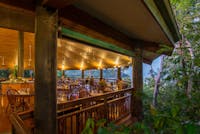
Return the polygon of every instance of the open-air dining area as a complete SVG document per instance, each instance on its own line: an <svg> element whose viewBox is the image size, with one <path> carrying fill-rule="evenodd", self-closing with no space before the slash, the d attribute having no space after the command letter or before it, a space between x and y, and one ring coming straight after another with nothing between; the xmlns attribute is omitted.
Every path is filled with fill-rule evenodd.
<svg viewBox="0 0 200 134"><path fill-rule="evenodd" d="M126 115L130 114L130 109L132 89L132 76L126 75L123 70L132 71L132 58L124 55L115 53L110 51L94 47L75 41L61 37L57 41L57 55L56 88L56 94L58 129L58 133L79 133L83 130L88 118L93 118L97 120L105 118L109 121L114 121L126 116ZM23 117L33 112L34 108L35 89L34 86L35 80L34 73L35 54L34 50L35 46L33 41L34 39L34 34L28 33L21 33L15 30L0 28L1 37L1 41L7 37L11 37L13 41L7 41L8 46L1 49L1 53L9 54L4 57L4 64L1 70L2 79L1 80L1 105L3 112L10 113L17 113L19 114L24 113ZM18 48L19 46L17 40L20 40L21 34L23 42L23 50ZM24 61L23 67L20 67L20 60ZM16 53L10 54L10 53L13 49ZM23 59L19 59L21 53ZM22 71L22 75L18 73ZM74 57L71 60L70 57Z"/></svg>
<svg viewBox="0 0 200 134"><path fill-rule="evenodd" d="M143 1L136 0L130 1L128 0L116 2L113 0L107 3L106 1L80 0L75 1L71 0L60 0L56 1L50 0L21 0L19 3L13 0L3 0L0 4L0 46L0 133L33 134L79 134L84 130L87 120L91 118L96 122L104 118L109 123L122 124L129 125L143 119L141 94L143 86L142 63L149 63L161 54L156 51L162 50L162 44L166 44L168 47L173 48L173 44L178 38L177 31L177 27L174 21L169 2ZM172 52L161 52L170 55ZM121 9L121 11L114 10L114 8ZM159 8L159 4L165 8ZM96 127L94 133L98 132Z"/></svg>

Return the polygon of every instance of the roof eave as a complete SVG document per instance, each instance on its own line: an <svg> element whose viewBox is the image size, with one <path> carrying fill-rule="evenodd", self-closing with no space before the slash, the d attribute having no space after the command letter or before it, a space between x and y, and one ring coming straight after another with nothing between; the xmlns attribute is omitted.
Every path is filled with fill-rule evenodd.
<svg viewBox="0 0 200 134"><path fill-rule="evenodd" d="M176 21L171 7L169 1L170 0L144 0L144 3L146 6L150 11L157 22L160 26L167 37L171 44L167 44L174 47L174 44L180 39L180 35Z"/></svg>

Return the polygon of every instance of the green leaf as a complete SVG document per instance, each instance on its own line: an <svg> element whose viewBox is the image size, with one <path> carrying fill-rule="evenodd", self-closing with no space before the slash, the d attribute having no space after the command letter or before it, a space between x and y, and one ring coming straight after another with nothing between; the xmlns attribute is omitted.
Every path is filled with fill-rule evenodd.
<svg viewBox="0 0 200 134"><path fill-rule="evenodd" d="M172 116L172 117L176 117L178 113L180 108L177 106L173 106L171 110Z"/></svg>
<svg viewBox="0 0 200 134"><path fill-rule="evenodd" d="M101 127L103 127L105 125L106 121L106 119L100 119L102 120L98 120L96 124L96 126Z"/></svg>
<svg viewBox="0 0 200 134"><path fill-rule="evenodd" d="M99 127L97 131L97 134L109 134L108 130L104 127Z"/></svg>
<svg viewBox="0 0 200 134"><path fill-rule="evenodd" d="M176 134L183 134L184 133L182 127L178 127L176 130Z"/></svg>
<svg viewBox="0 0 200 134"><path fill-rule="evenodd" d="M197 129L195 125L193 124L188 124L185 126L187 134L197 134Z"/></svg>

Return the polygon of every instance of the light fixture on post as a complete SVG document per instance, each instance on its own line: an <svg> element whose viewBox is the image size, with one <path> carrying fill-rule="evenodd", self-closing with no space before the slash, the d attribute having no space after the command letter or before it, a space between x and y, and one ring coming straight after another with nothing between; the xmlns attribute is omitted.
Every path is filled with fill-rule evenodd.
<svg viewBox="0 0 200 134"><path fill-rule="evenodd" d="M28 64L29 68L31 66L32 56L31 58L32 53L32 49L30 48L33 46L29 45L29 55Z"/></svg>
<svg viewBox="0 0 200 134"><path fill-rule="evenodd" d="M102 69L102 59L101 59L98 65L98 70Z"/></svg>
<svg viewBox="0 0 200 134"><path fill-rule="evenodd" d="M119 65L119 56L118 56L115 61L115 65L114 68L117 68Z"/></svg>
<svg viewBox="0 0 200 134"><path fill-rule="evenodd" d="M80 66L80 70L83 70L84 68L84 61L83 59Z"/></svg>
<svg viewBox="0 0 200 134"><path fill-rule="evenodd" d="M60 69L64 70L65 68L65 57L63 57L62 64L62 68Z"/></svg>
<svg viewBox="0 0 200 134"><path fill-rule="evenodd" d="M5 62L4 59L5 57L4 56L0 56L1 59L2 57L2 64L0 65L5 66Z"/></svg>

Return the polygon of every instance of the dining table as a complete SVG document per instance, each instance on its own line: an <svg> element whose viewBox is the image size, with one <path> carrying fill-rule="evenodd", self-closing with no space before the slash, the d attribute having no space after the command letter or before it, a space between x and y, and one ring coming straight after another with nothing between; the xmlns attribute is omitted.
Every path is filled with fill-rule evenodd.
<svg viewBox="0 0 200 134"><path fill-rule="evenodd" d="M20 94L15 94L15 97L16 99L19 103L18 107L24 111L31 108L32 106L33 108L34 101L34 97L35 95L31 93L30 95L30 93L20 92L18 93Z"/></svg>

